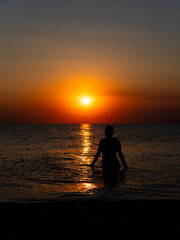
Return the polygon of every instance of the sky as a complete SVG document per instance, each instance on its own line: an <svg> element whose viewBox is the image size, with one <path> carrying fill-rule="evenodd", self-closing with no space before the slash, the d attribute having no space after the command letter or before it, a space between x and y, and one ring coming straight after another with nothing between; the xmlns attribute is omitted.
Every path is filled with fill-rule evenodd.
<svg viewBox="0 0 180 240"><path fill-rule="evenodd" d="M0 123L180 123L180 13L180 0L174 0L91 0L0 0ZM82 100L86 96L91 102L87 105L83 105Z"/></svg>

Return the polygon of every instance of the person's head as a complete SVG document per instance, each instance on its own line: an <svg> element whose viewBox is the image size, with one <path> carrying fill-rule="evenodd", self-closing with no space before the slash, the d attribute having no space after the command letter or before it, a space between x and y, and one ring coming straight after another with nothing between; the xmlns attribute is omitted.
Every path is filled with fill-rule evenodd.
<svg viewBox="0 0 180 240"><path fill-rule="evenodd" d="M113 126L106 126L105 131L106 138L107 137L112 137L114 132L114 130Z"/></svg>

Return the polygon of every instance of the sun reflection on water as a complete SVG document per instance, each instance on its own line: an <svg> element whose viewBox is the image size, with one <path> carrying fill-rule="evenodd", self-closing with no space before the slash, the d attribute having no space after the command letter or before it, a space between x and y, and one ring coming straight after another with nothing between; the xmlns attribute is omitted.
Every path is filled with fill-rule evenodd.
<svg viewBox="0 0 180 240"><path fill-rule="evenodd" d="M51 185L45 184L43 185L45 193L46 192L53 192L53 194L58 195L60 194L58 193L64 193L62 192L69 193L87 193L91 195L93 194L95 189L97 189L98 186L93 183L77 183L75 184L63 186L59 185Z"/></svg>
<svg viewBox="0 0 180 240"><path fill-rule="evenodd" d="M98 187L94 184L92 183L80 183L82 184L77 185L79 184L76 185L75 192L84 192L91 191L96 188ZM92 192L89 193L92 194Z"/></svg>
<svg viewBox="0 0 180 240"><path fill-rule="evenodd" d="M91 125L89 124L81 124L80 126L79 137L80 135L79 148L80 150L79 155L77 161L78 161L77 164L79 167L79 172L78 177L80 182L75 184L75 186L73 186L73 191L75 192L79 192L83 193L87 192L90 194L92 194L95 189L97 188L96 184L90 182L88 182L92 180L92 171L90 167L90 164L92 160L91 157L91 142L92 132Z"/></svg>
<svg viewBox="0 0 180 240"><path fill-rule="evenodd" d="M80 133L79 133L81 137L82 144L81 153L81 161L82 161L87 164L87 161L89 164L88 157L90 152L91 146L90 135L91 137L91 125L89 124L82 124L80 127Z"/></svg>

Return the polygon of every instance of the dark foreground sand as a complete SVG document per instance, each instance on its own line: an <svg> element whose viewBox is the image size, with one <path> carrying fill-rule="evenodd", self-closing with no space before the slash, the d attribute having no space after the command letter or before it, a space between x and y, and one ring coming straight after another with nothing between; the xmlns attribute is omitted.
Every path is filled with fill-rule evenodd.
<svg viewBox="0 0 180 240"><path fill-rule="evenodd" d="M143 239L147 240L154 239L180 239L180 201L163 201L129 200L131 201L125 200L117 202L86 201L47 203L28 203L24 204L12 203L0 203L0 218L1 222L0 239L79 239Z"/></svg>

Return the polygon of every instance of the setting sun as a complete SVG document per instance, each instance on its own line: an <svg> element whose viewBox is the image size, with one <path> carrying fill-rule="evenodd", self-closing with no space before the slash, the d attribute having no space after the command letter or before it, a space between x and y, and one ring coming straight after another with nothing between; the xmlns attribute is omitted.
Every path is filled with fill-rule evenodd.
<svg viewBox="0 0 180 240"><path fill-rule="evenodd" d="M90 99L86 97L82 99L82 103L85 105L88 105L90 103Z"/></svg>

